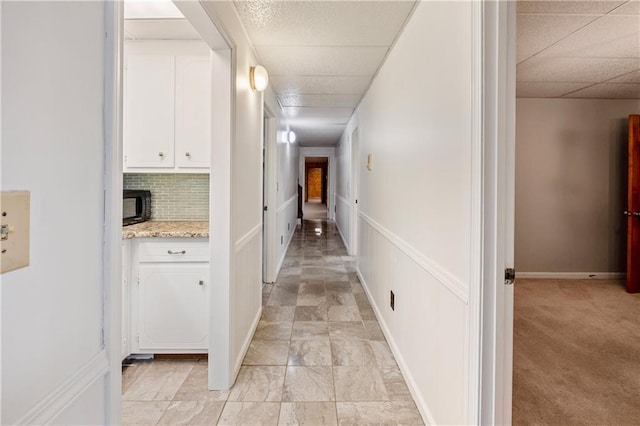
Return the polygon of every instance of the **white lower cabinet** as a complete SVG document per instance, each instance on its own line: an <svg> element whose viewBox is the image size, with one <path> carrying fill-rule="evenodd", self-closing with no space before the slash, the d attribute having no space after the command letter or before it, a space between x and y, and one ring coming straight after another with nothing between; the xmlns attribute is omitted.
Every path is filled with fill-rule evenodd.
<svg viewBox="0 0 640 426"><path fill-rule="evenodd" d="M130 343L130 291L130 261L131 257L130 240L122 240L122 294L121 298L122 320L122 328L121 341L122 345L121 358L123 359L131 354Z"/></svg>
<svg viewBox="0 0 640 426"><path fill-rule="evenodd" d="M133 238L132 243L132 257L130 295L130 321L131 325L130 354L174 353L204 353L208 351L209 331L209 286L208 240L203 238Z"/></svg>

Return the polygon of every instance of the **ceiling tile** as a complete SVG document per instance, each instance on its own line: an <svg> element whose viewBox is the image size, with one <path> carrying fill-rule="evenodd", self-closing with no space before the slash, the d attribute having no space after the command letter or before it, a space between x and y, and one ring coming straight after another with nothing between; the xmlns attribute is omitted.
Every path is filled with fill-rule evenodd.
<svg viewBox="0 0 640 426"><path fill-rule="evenodd" d="M257 47L257 51L270 75L287 75L320 76L332 75L337 76L360 76L373 75L376 71L389 48L383 47L303 47L281 46L264 46Z"/></svg>
<svg viewBox="0 0 640 426"><path fill-rule="evenodd" d="M628 73L607 81L607 83L640 83L640 70L637 70L630 73Z"/></svg>
<svg viewBox="0 0 640 426"><path fill-rule="evenodd" d="M554 0L552 1L518 1L517 9L517 13L542 13L565 14L605 14L626 2L621 0L589 1L584 0L580 1L560 1Z"/></svg>
<svg viewBox="0 0 640 426"><path fill-rule="evenodd" d="M541 56L589 57L598 58L614 57L623 58L640 58L640 16L614 15L608 15L602 17L540 53Z"/></svg>
<svg viewBox="0 0 640 426"><path fill-rule="evenodd" d="M378 2L355 2L337 1L331 2L313 1L236 1L234 3L254 45L319 46L390 46L413 8L414 1Z"/></svg>
<svg viewBox="0 0 640 426"><path fill-rule="evenodd" d="M640 99L640 83L603 83L594 85L578 91L564 97L579 98L615 99Z"/></svg>
<svg viewBox="0 0 640 426"><path fill-rule="evenodd" d="M632 0L611 12L613 14L640 15L640 0Z"/></svg>
<svg viewBox="0 0 640 426"><path fill-rule="evenodd" d="M371 76L345 77L334 77L328 76L324 77L310 76L273 76L269 79L277 92L283 94L293 93L306 94L355 94L362 95L371 82Z"/></svg>
<svg viewBox="0 0 640 426"><path fill-rule="evenodd" d="M309 107L282 107L286 117L298 120L305 124L310 119L312 119L319 124L346 124L353 111L353 108L331 108Z"/></svg>
<svg viewBox="0 0 640 426"><path fill-rule="evenodd" d="M288 94L279 96L279 99L282 106L287 107L332 107L355 108L361 98L361 95L310 95Z"/></svg>
<svg viewBox="0 0 640 426"><path fill-rule="evenodd" d="M186 19L132 19L124 21L124 30L127 34L129 39L142 40L201 40L200 35Z"/></svg>
<svg viewBox="0 0 640 426"><path fill-rule="evenodd" d="M591 85L593 83L564 83L542 82L517 82L516 87L516 97L521 98L555 98Z"/></svg>
<svg viewBox="0 0 640 426"><path fill-rule="evenodd" d="M588 15L549 15L528 14L517 16L517 62L520 62L541 51L552 44L562 39L597 18L596 16Z"/></svg>
<svg viewBox="0 0 640 426"><path fill-rule="evenodd" d="M589 82L596 83L616 77L620 75L640 68L640 59L624 58L560 58L536 56L522 63L517 66L517 81L522 82Z"/></svg>

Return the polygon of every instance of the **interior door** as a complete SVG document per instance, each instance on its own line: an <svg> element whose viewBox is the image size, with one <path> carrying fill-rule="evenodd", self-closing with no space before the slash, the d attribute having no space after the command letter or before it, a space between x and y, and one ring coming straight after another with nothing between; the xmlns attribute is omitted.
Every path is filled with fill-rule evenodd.
<svg viewBox="0 0 640 426"><path fill-rule="evenodd" d="M640 292L640 115L630 115L628 123L628 201L626 212L627 220L627 290L630 293L636 293Z"/></svg>

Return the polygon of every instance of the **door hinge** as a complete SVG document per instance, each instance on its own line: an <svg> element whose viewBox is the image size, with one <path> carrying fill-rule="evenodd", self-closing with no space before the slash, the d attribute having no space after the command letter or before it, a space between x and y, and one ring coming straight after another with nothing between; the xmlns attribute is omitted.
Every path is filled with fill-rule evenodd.
<svg viewBox="0 0 640 426"><path fill-rule="evenodd" d="M515 278L516 272L514 268L506 268L505 271L505 285L513 285L515 281Z"/></svg>

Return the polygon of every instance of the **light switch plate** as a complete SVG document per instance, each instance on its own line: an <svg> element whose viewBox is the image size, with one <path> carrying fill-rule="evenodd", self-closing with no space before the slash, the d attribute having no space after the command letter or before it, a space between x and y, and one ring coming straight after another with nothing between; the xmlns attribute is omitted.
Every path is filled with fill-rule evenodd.
<svg viewBox="0 0 640 426"><path fill-rule="evenodd" d="M372 170L373 166L372 158L372 154L368 154L367 157L367 168L370 172Z"/></svg>
<svg viewBox="0 0 640 426"><path fill-rule="evenodd" d="M29 256L30 238L29 234L30 226L30 193L26 191L2 191L0 199L0 218L2 229L2 239L0 242L1 253L0 261L1 273L3 273L27 266L29 265Z"/></svg>

